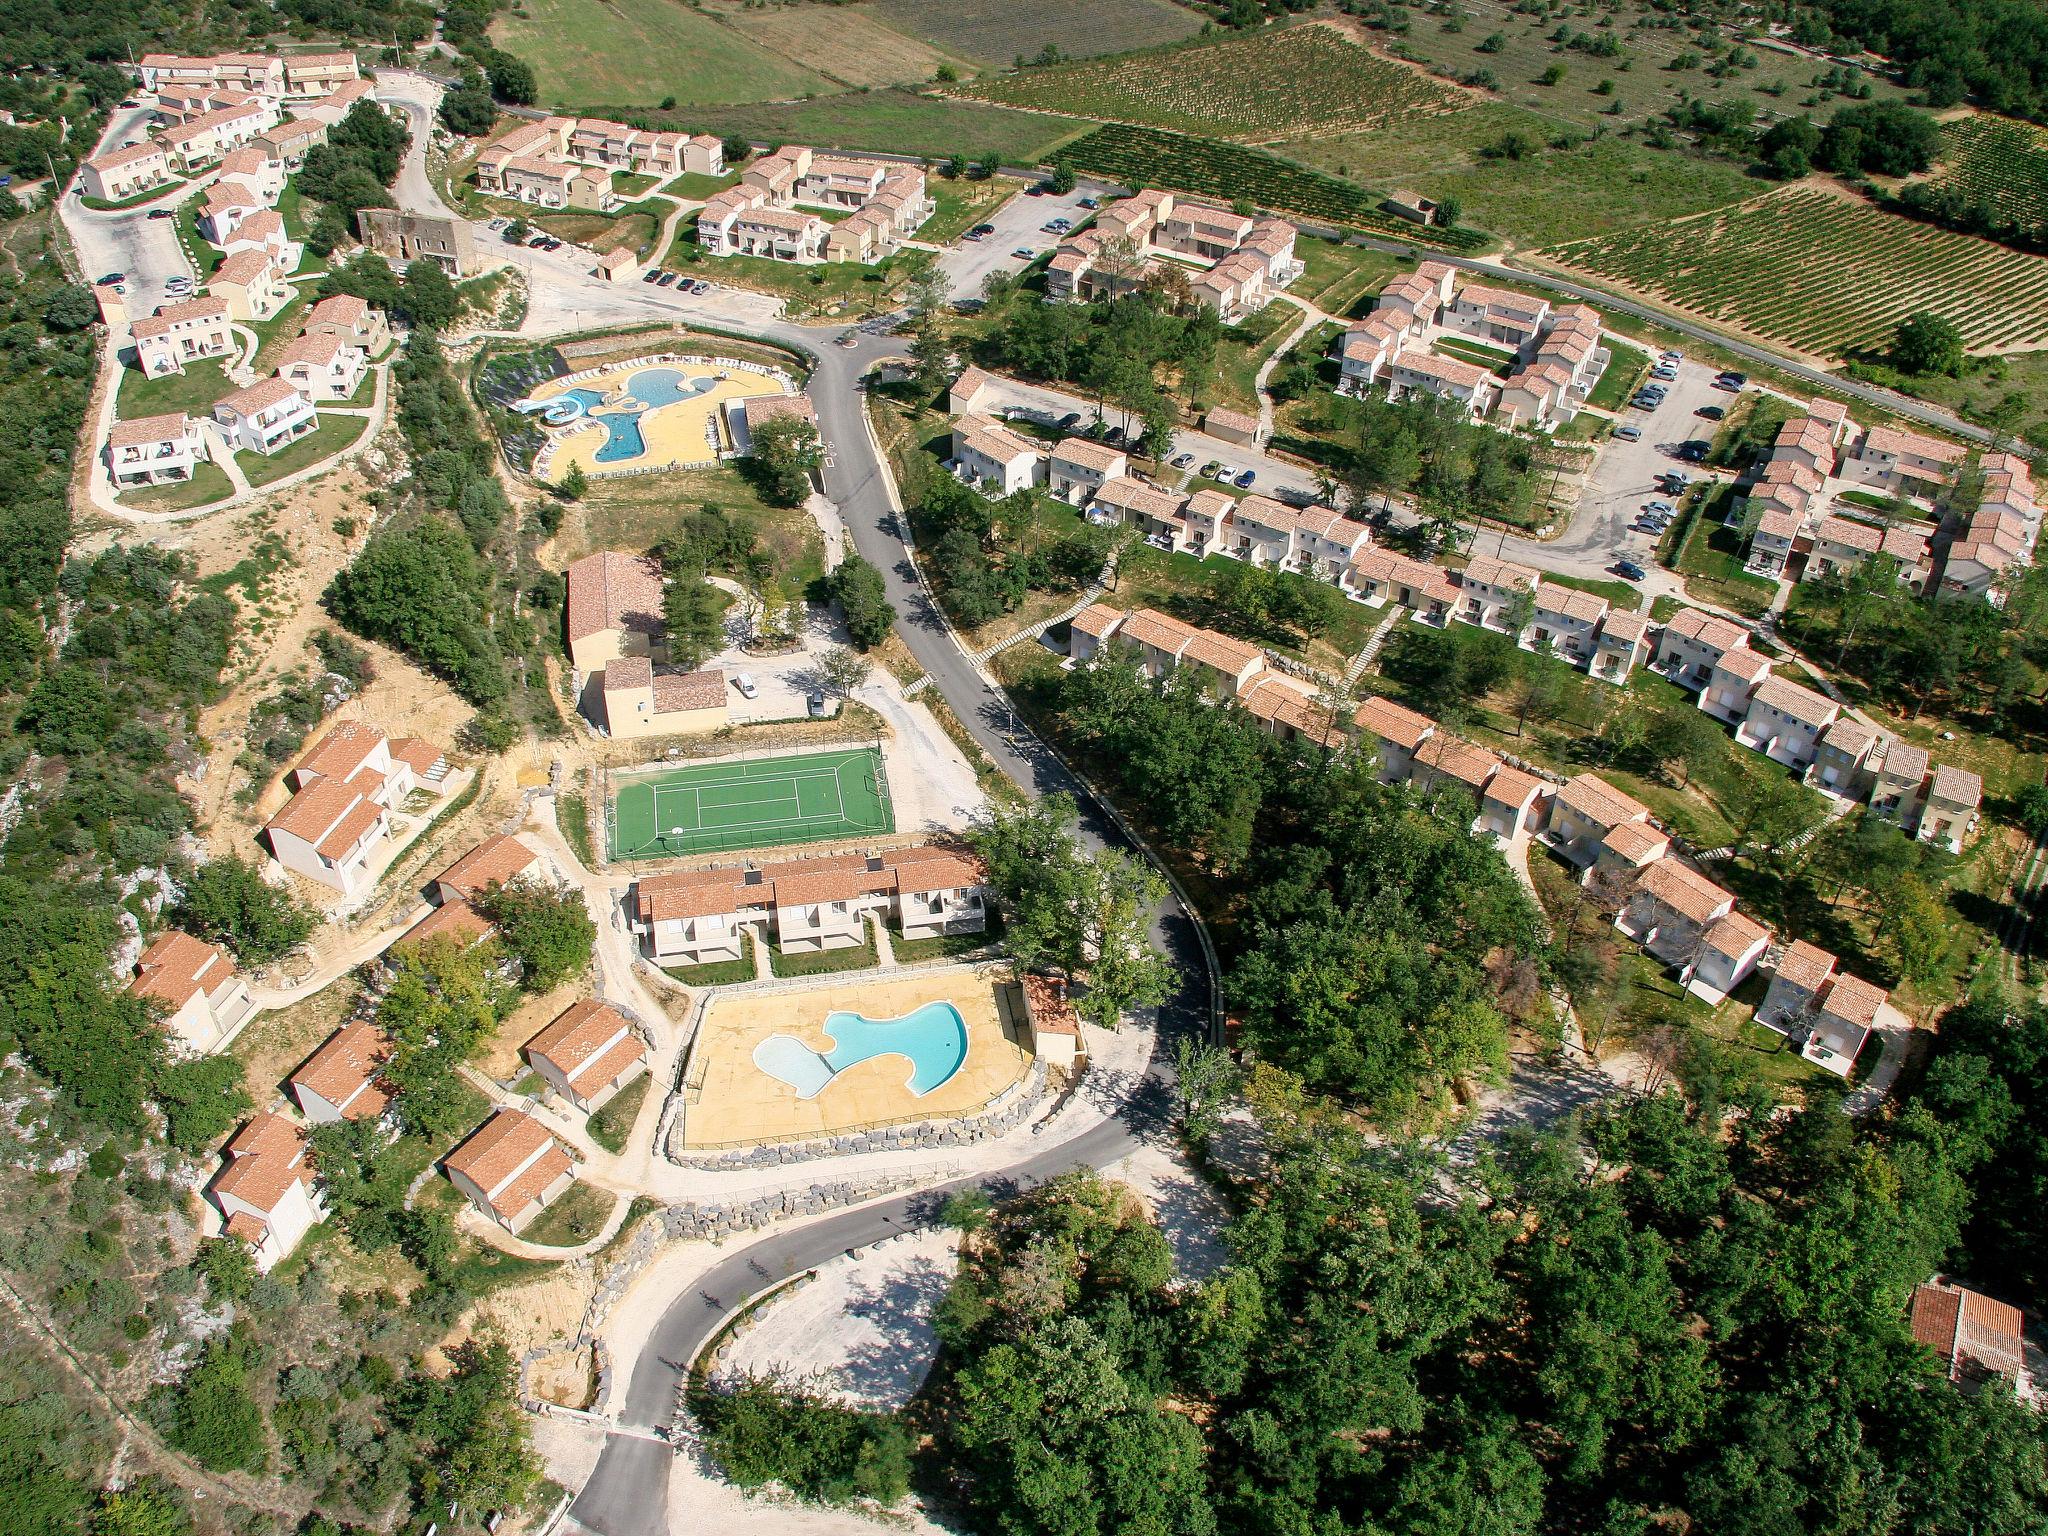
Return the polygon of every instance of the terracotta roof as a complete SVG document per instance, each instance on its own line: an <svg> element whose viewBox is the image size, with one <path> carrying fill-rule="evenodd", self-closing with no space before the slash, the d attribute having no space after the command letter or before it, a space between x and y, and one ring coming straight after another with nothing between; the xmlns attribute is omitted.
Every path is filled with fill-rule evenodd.
<svg viewBox="0 0 2048 1536"><path fill-rule="evenodd" d="M1817 730L1824 728L1839 715L1839 706L1821 694L1782 677L1772 676L1764 679L1758 686L1753 697L1753 703L1762 704Z"/></svg>
<svg viewBox="0 0 2048 1536"><path fill-rule="evenodd" d="M1936 1351L1953 1376L1961 1376L1966 1362L1986 1372L2016 1376L2025 1368L2024 1318L2019 1309L1938 1277L1934 1281L1917 1286L1912 1300L1911 1331L1916 1341Z"/></svg>
<svg viewBox="0 0 2048 1536"><path fill-rule="evenodd" d="M295 766L295 771L302 776L327 777L345 781L353 777L386 739L383 733L375 728L359 721L346 721L329 728L301 758Z"/></svg>
<svg viewBox="0 0 2048 1536"><path fill-rule="evenodd" d="M539 856L514 836L495 834L479 843L438 876L435 883L447 886L466 897L477 895L490 886L508 884L539 862Z"/></svg>
<svg viewBox="0 0 2048 1536"><path fill-rule="evenodd" d="M1529 297L1513 291L1479 284L1467 284L1454 296L1458 303L1484 307L1521 318L1533 319L1548 309L1548 301Z"/></svg>
<svg viewBox="0 0 2048 1536"><path fill-rule="evenodd" d="M1607 600L1595 594L1568 587L1547 584L1538 589L1536 600L1536 612L1557 614L1579 623L1599 624L1610 610Z"/></svg>
<svg viewBox="0 0 2048 1536"><path fill-rule="evenodd" d="M484 1191L494 1209L504 1216L515 1216L539 1191L528 1187L528 1177L539 1164L550 1169L538 1186L543 1189L560 1171L573 1165L544 1124L523 1112L501 1109L444 1159L444 1167L450 1174L460 1173Z"/></svg>
<svg viewBox="0 0 2048 1536"><path fill-rule="evenodd" d="M126 989L133 995L161 999L173 1013L202 991L210 993L235 975L237 969L228 954L218 946L177 930L168 930L158 935L143 951L137 962L137 974Z"/></svg>
<svg viewBox="0 0 2048 1536"><path fill-rule="evenodd" d="M166 414L115 422L109 434L110 446L117 448L149 445L172 439L183 439L190 418L181 413Z"/></svg>
<svg viewBox="0 0 2048 1536"><path fill-rule="evenodd" d="M261 249L239 250L230 255L217 266L209 280L210 285L244 287L256 282L270 269L272 264L268 253Z"/></svg>
<svg viewBox="0 0 2048 1536"><path fill-rule="evenodd" d="M602 672L602 692L608 694L638 689L652 690L654 673L651 661L645 657L620 657L608 662Z"/></svg>
<svg viewBox="0 0 2048 1536"><path fill-rule="evenodd" d="M1876 552L1882 545L1882 529L1835 515L1822 517L1816 529L1816 538L1866 552Z"/></svg>
<svg viewBox="0 0 2048 1536"><path fill-rule="evenodd" d="M307 315L306 327L330 324L353 329L361 324L368 316L369 308L368 302L358 296L341 294L317 301Z"/></svg>
<svg viewBox="0 0 2048 1536"><path fill-rule="evenodd" d="M384 809L366 796L358 800L324 838L316 846L317 852L328 859L340 860L356 848L382 817ZM323 781L316 789L323 788L332 781Z"/></svg>
<svg viewBox="0 0 2048 1536"><path fill-rule="evenodd" d="M1783 952L1776 968L1776 978L1811 993L1816 993L1834 972L1836 958L1830 953L1802 939L1793 941Z"/></svg>
<svg viewBox="0 0 2048 1536"><path fill-rule="evenodd" d="M276 1113L262 1112L253 1117L226 1147L227 1162L212 1186L217 1197L231 1195L260 1211L272 1212L294 1184L311 1182L312 1172L304 1160L304 1137L291 1121Z"/></svg>
<svg viewBox="0 0 2048 1536"><path fill-rule="evenodd" d="M1769 675L1771 664L1769 659L1744 647L1736 647L1725 651L1714 663L1715 672L1724 672L1745 683L1755 684Z"/></svg>
<svg viewBox="0 0 2048 1536"><path fill-rule="evenodd" d="M594 1068L610 1066L589 1079L594 1083L608 1082L631 1059L644 1057L644 1048L624 1016L616 1009L594 998L577 1001L525 1044L529 1058L543 1057L560 1070L572 1085ZM616 1047L626 1046L623 1057Z"/></svg>
<svg viewBox="0 0 2048 1536"><path fill-rule="evenodd" d="M1354 712L1354 723L1363 731L1413 752L1436 730L1435 722L1427 717L1385 698L1373 697L1363 701Z"/></svg>
<svg viewBox="0 0 2048 1536"><path fill-rule="evenodd" d="M1479 794L1501 765L1501 760L1494 754L1474 746L1446 733L1437 733L1416 752L1416 762L1441 776L1455 780Z"/></svg>
<svg viewBox="0 0 2048 1536"><path fill-rule="evenodd" d="M1107 481L1098 490L1094 504L1112 506L1138 512L1162 521L1178 519L1184 501L1180 495L1126 476L1119 476Z"/></svg>
<svg viewBox="0 0 2048 1536"><path fill-rule="evenodd" d="M794 419L816 425L817 414L808 397L801 394L776 394L750 397L742 402L745 418L750 431L776 419Z"/></svg>
<svg viewBox="0 0 2048 1536"><path fill-rule="evenodd" d="M1122 611L1098 602L1091 604L1074 617L1070 624L1072 631L1100 640L1118 625L1126 615Z"/></svg>
<svg viewBox="0 0 2048 1536"><path fill-rule="evenodd" d="M331 1035L289 1080L300 1096L309 1092L334 1105L349 1121L380 1118L392 1098L391 1090L378 1079L378 1072L392 1050L389 1039L370 1023L358 1022L346 1025Z"/></svg>
<svg viewBox="0 0 2048 1536"><path fill-rule="evenodd" d="M229 306L224 298L207 296L194 298L160 307L152 316L138 318L130 325L131 336L144 337L167 333L172 327L180 324L213 321L226 321L229 317Z"/></svg>
<svg viewBox="0 0 2048 1536"><path fill-rule="evenodd" d="M284 833L308 842L323 839L358 806L368 806L373 813L376 809L362 787L336 778L322 777L297 792L266 824L266 830L274 834Z"/></svg>
<svg viewBox="0 0 2048 1536"><path fill-rule="evenodd" d="M1237 700L1247 711L1260 720L1285 724L1304 734L1321 737L1327 733L1333 718L1328 710L1317 703L1313 694L1305 686L1276 673L1254 679Z"/></svg>
<svg viewBox="0 0 2048 1536"><path fill-rule="evenodd" d="M567 629L571 642L608 630L658 633L662 623L664 582L660 564L650 557L605 550L574 562L567 570Z"/></svg>
<svg viewBox="0 0 2048 1536"><path fill-rule="evenodd" d="M986 869L978 856L932 847L913 851L933 856L905 860L892 864L897 890L904 892L923 892L972 888L986 881Z"/></svg>
<svg viewBox="0 0 2048 1536"><path fill-rule="evenodd" d="M1205 427L1212 431L1219 427L1249 434L1258 431L1259 419L1253 415L1223 407L1212 407L1205 414Z"/></svg>
<svg viewBox="0 0 2048 1536"><path fill-rule="evenodd" d="M225 410L246 417L251 416L302 397L294 386L284 380L273 377L232 393L215 403L215 411Z"/></svg>
<svg viewBox="0 0 2048 1536"><path fill-rule="evenodd" d="M1705 925L1734 900L1732 895L1676 858L1665 857L1648 866L1639 879L1638 889L1697 925Z"/></svg>
<svg viewBox="0 0 2048 1536"><path fill-rule="evenodd" d="M1822 744L1852 757L1859 755L1876 742L1879 733L1871 726L1850 716L1844 715L1835 720L1821 736Z"/></svg>
<svg viewBox="0 0 2048 1536"><path fill-rule="evenodd" d="M1823 1011L1852 1025L1868 1028L1874 1024L1878 1011L1889 998L1886 990L1851 974L1841 973L1836 976L1822 1003Z"/></svg>
<svg viewBox="0 0 2048 1536"><path fill-rule="evenodd" d="M387 747L394 761L404 761L418 774L423 775L445 760L443 751L431 742L415 737L403 737L390 740Z"/></svg>
<svg viewBox="0 0 2048 1536"><path fill-rule="evenodd" d="M1196 634L1193 627L1151 609L1139 609L1128 615L1116 638L1159 649L1177 658Z"/></svg>
<svg viewBox="0 0 2048 1536"><path fill-rule="evenodd" d="M1200 663L1230 677L1240 677L1247 668L1255 668L1263 663L1263 653L1258 647L1198 629L1180 654L1180 661Z"/></svg>
<svg viewBox="0 0 2048 1536"><path fill-rule="evenodd" d="M1643 821L1623 821L1606 830L1601 840L1606 849L1630 865L1639 867L1663 856L1670 846L1670 838Z"/></svg>
<svg viewBox="0 0 2048 1536"><path fill-rule="evenodd" d="M727 701L727 680L723 669L712 667L681 674L665 673L656 675L652 681L656 714L723 708Z"/></svg>
<svg viewBox="0 0 2048 1536"><path fill-rule="evenodd" d="M1034 1030L1053 1035L1079 1036L1079 1022L1077 1013L1068 997L1064 983L1055 979L1027 973L1019 979Z"/></svg>
<svg viewBox="0 0 2048 1536"><path fill-rule="evenodd" d="M493 925L486 919L465 899L459 897L439 904L396 941L401 944L416 944L439 938L453 939L465 949L493 932Z"/></svg>
<svg viewBox="0 0 2048 1536"><path fill-rule="evenodd" d="M1054 459L1061 460L1107 475L1119 472L1128 459L1125 453L1079 437L1068 437L1060 441L1052 451Z"/></svg>
<svg viewBox="0 0 2048 1536"><path fill-rule="evenodd" d="M980 885L986 875L977 857L946 845L926 844L888 851L874 856L851 853L782 861L753 871L731 866L678 872L637 880L632 891L637 921L656 922L766 909L782 903L802 904L896 891L930 891Z"/></svg>
<svg viewBox="0 0 2048 1536"><path fill-rule="evenodd" d="M1876 425L1869 430L1860 453L1865 450L1897 456L1913 456L1931 460L1945 465L1961 461L1965 451L1958 445L1918 434Z"/></svg>
<svg viewBox="0 0 2048 1536"><path fill-rule="evenodd" d="M1486 786L1485 799L1500 804L1518 807L1525 805L1531 796L1550 789L1549 781L1502 763Z"/></svg>
<svg viewBox="0 0 2048 1536"><path fill-rule="evenodd" d="M969 415L961 417L954 425L954 435L964 447L996 462L1006 464L1020 457L1035 457L1045 452L1042 445L985 416Z"/></svg>
<svg viewBox="0 0 2048 1536"><path fill-rule="evenodd" d="M1650 814L1648 808L1591 772L1572 777L1558 792L1558 803L1606 830L1630 821L1646 820Z"/></svg>
<svg viewBox="0 0 2048 1536"><path fill-rule="evenodd" d="M1894 739L1887 745L1881 771L1888 778L1908 780L1915 787L1926 777L1930 762L1929 754L1925 749Z"/></svg>
<svg viewBox="0 0 2048 1536"><path fill-rule="evenodd" d="M266 246L279 243L285 235L282 217L275 209L265 209L253 215L239 226L228 239L228 243L237 245L259 243ZM222 268L216 268L211 281L216 282L223 281Z"/></svg>
<svg viewBox="0 0 2048 1536"><path fill-rule="evenodd" d="M1747 645L1747 633L1731 622L1700 610L1684 608L1667 620L1664 627L1666 635L1676 634L1707 648L1724 652Z"/></svg>
<svg viewBox="0 0 2048 1536"><path fill-rule="evenodd" d="M322 368L330 367L343 350L360 354L359 350L332 333L324 332L303 335L293 340L277 359L274 372L281 374L288 368L298 364Z"/></svg>
<svg viewBox="0 0 2048 1536"><path fill-rule="evenodd" d="M1738 910L1729 913L1712 923L1704 936L1705 946L1713 952L1732 960L1739 960L1748 955L1759 945L1769 942L1772 933L1766 926Z"/></svg>
<svg viewBox="0 0 2048 1536"><path fill-rule="evenodd" d="M224 1227L224 1233L254 1247L260 1246L267 1237L269 1226L267 1222L247 1211L237 1210L227 1217Z"/></svg>
<svg viewBox="0 0 2048 1536"><path fill-rule="evenodd" d="M1493 376L1488 369L1453 358L1421 350L1405 348L1393 358L1393 366L1466 390L1477 390Z"/></svg>
<svg viewBox="0 0 2048 1536"><path fill-rule="evenodd" d="M142 141L132 145L90 158L86 163L96 171L107 172L154 158L163 158L164 152L160 145L147 141Z"/></svg>
<svg viewBox="0 0 2048 1536"><path fill-rule="evenodd" d="M1631 645L1641 640L1647 631L1649 620L1647 614L1610 608L1602 620L1600 635L1601 643L1612 642Z"/></svg>

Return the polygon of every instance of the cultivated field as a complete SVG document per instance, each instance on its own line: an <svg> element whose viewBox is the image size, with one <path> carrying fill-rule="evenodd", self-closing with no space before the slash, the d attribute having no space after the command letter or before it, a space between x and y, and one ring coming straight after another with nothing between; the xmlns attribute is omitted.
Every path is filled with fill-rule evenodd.
<svg viewBox="0 0 2048 1536"><path fill-rule="evenodd" d="M1385 122L1457 111L1476 99L1413 68L1385 59L1325 26L1308 25L1277 32L1256 33L1211 44L1021 72L981 81L965 92L987 100L1213 136L1265 141L1312 130L1331 133L1372 128Z"/></svg>
<svg viewBox="0 0 2048 1536"><path fill-rule="evenodd" d="M920 95L907 90L880 89L820 96L816 100L725 106L655 118L670 126L723 134L738 133L757 140L943 157L957 152L974 157L993 153L1009 164L1034 164L1046 157L1054 146L1088 126L1079 120L999 107L975 101Z"/></svg>
<svg viewBox="0 0 2048 1536"><path fill-rule="evenodd" d="M1702 315L1827 359L1885 345L1898 321L1915 311L1933 311L1957 323L1972 351L1995 352L2048 346L2048 260L1884 213L1864 203L1812 188L1795 187L1722 212L1553 247L1542 254L1560 265L1603 277Z"/></svg>
<svg viewBox="0 0 2048 1536"><path fill-rule="evenodd" d="M797 65L854 88L931 82L940 64L965 62L887 25L867 6L803 6L780 9L747 9L735 7L714 12L750 40Z"/></svg>
<svg viewBox="0 0 2048 1536"><path fill-rule="evenodd" d="M1061 154L1073 167L1137 185L1166 188L1231 201L1240 199L1322 220L1419 238L1421 229L1379 209L1380 196L1353 183L1239 144L1191 137L1140 126L1111 123L1063 148ZM1431 230L1428 240L1463 250L1486 243L1475 230Z"/></svg>
<svg viewBox="0 0 2048 1536"><path fill-rule="evenodd" d="M1935 179L1940 185L1985 199L1999 212L2033 229L2048 222L2048 133L2032 124L1982 113L1945 124L1942 162Z"/></svg>
<svg viewBox="0 0 2048 1536"><path fill-rule="evenodd" d="M573 108L651 106L672 95L683 106L785 98L832 88L826 79L754 43L737 31L672 0L604 0L576 5L567 0L519 0L518 8L501 16L492 29L496 43L530 62L538 73L542 105Z"/></svg>
<svg viewBox="0 0 2048 1536"><path fill-rule="evenodd" d="M1070 57L1121 52L1174 42L1197 32L1203 20L1195 11L1161 0L1033 0L1027 5L1014 0L875 0L879 18L901 31L928 40L943 50L991 65L1008 66L1019 58L1036 57L1048 43Z"/></svg>

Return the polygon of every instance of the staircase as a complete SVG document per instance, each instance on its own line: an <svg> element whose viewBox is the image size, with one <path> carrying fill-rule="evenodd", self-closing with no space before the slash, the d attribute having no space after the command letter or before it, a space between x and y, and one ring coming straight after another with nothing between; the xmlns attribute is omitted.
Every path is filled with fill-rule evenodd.
<svg viewBox="0 0 2048 1536"><path fill-rule="evenodd" d="M1389 633L1407 611L1397 603L1390 603L1386 614L1372 632L1361 649L1348 665L1344 677L1344 691L1348 695L1382 648Z"/></svg>

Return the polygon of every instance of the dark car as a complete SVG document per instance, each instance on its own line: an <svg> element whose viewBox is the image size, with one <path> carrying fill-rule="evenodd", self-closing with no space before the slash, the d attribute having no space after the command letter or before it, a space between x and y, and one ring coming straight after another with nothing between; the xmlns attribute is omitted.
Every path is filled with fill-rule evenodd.
<svg viewBox="0 0 2048 1536"><path fill-rule="evenodd" d="M1697 463L1704 460L1709 450L1710 445L1696 441L1690 441L1680 445L1676 452L1677 457L1685 461Z"/></svg>
<svg viewBox="0 0 2048 1536"><path fill-rule="evenodd" d="M1103 434L1102 441L1106 444L1113 446L1120 445L1125 441L1126 433L1124 427L1112 426Z"/></svg>
<svg viewBox="0 0 2048 1536"><path fill-rule="evenodd" d="M1713 405L1699 407L1695 414L1704 419L1714 421L1721 421L1725 416L1724 408Z"/></svg>
<svg viewBox="0 0 2048 1536"><path fill-rule="evenodd" d="M125 282L126 272L116 271L105 274L98 281L98 286L113 286Z"/></svg>
<svg viewBox="0 0 2048 1536"><path fill-rule="evenodd" d="M1639 581L1644 579L1647 573L1644 568L1634 562L1624 560L1616 563L1613 570L1626 579L1632 581Z"/></svg>
<svg viewBox="0 0 2048 1536"><path fill-rule="evenodd" d="M642 280L644 283L651 284L657 283L662 275L662 271L658 270L650 270L644 274Z"/></svg>
<svg viewBox="0 0 2048 1536"><path fill-rule="evenodd" d="M672 286L677 280L677 274L667 272L663 272L658 281L658 286L665 288Z"/></svg>
<svg viewBox="0 0 2048 1536"><path fill-rule="evenodd" d="M167 219L175 217L175 210L167 208L157 208L149 211L147 215L148 219Z"/></svg>
<svg viewBox="0 0 2048 1536"><path fill-rule="evenodd" d="M1066 413L1056 424L1059 430L1064 432L1072 430L1083 419L1080 411Z"/></svg>

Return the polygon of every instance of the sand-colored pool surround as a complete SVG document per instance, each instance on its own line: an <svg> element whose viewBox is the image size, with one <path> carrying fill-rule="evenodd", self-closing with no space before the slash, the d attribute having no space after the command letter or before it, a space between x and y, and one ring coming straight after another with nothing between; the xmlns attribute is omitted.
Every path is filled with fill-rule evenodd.
<svg viewBox="0 0 2048 1536"><path fill-rule="evenodd" d="M996 995L1011 980L1005 969L949 967L935 974L714 995L706 1005L686 1077L683 1147L694 1150L828 1137L893 1123L974 1115L1029 1072L1032 1058ZM942 1017L935 1005L951 1005L965 1031L964 1055L939 1060L924 1048L922 1063L899 1051L847 1051L848 1040L828 1033L826 1020L835 1013L878 1022L862 1032L863 1049L891 1027L886 1021ZM798 1059L798 1046L818 1060L837 1054L844 1063L826 1079L792 1082L757 1063L756 1052L766 1045L771 1065ZM947 1074L934 1085L922 1082L943 1069ZM805 1076L784 1066L787 1078Z"/></svg>
<svg viewBox="0 0 2048 1536"><path fill-rule="evenodd" d="M535 474L557 480L574 463L589 477L711 463L730 454L733 444L722 413L726 401L796 391L793 379L759 364L719 357L668 353L607 364L547 381L514 407L540 421L549 436L535 459Z"/></svg>

